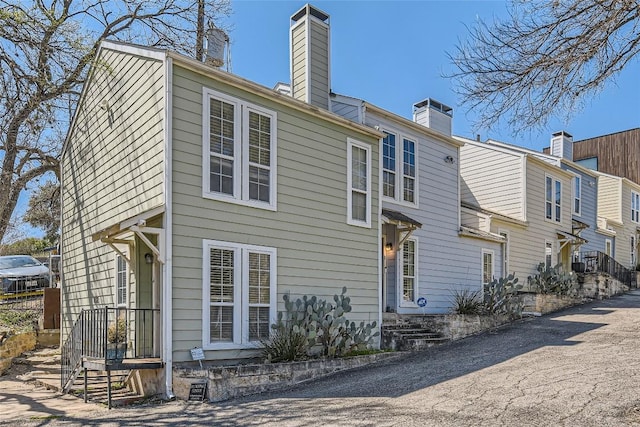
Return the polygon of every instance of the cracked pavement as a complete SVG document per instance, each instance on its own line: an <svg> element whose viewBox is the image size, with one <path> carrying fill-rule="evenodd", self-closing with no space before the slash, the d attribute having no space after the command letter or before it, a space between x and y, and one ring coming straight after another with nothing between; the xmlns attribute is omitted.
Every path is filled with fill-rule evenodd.
<svg viewBox="0 0 640 427"><path fill-rule="evenodd" d="M31 425L143 425L300 426L334 425L339 426L640 426L640 289L625 295L576 307L538 318L524 320L497 330L356 370L340 373L288 389L215 404L172 402L159 405L91 411L91 404L82 412L62 414L47 420L26 418L20 414L6 414L0 390L0 423Z"/></svg>

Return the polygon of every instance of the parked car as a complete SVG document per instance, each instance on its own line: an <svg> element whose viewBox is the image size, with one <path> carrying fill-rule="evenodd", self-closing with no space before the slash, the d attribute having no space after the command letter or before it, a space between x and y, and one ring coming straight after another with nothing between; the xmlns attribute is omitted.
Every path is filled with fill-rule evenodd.
<svg viewBox="0 0 640 427"><path fill-rule="evenodd" d="M27 255L14 255L10 256L0 256L0 277L1 289L3 293L15 293L39 289L49 287L49 268L39 261L32 257Z"/></svg>

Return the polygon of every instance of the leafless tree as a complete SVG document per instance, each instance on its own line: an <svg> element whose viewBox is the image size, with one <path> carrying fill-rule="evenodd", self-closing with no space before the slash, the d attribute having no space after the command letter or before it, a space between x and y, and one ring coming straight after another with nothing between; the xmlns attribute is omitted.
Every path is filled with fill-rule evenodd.
<svg viewBox="0 0 640 427"><path fill-rule="evenodd" d="M568 118L581 109L585 99L598 93L632 60L637 60L640 49L640 2L636 0L539 0L534 1L512 0L507 19L489 24L479 20L471 29L468 40L459 42L455 53L449 56L457 69L450 75L457 84L456 90L462 101L476 116L476 126L490 128L505 119L514 133L543 128L551 117Z"/></svg>
<svg viewBox="0 0 640 427"><path fill-rule="evenodd" d="M52 0L12 1L0 0L0 243L6 232L20 194L33 181L47 173L59 174L58 163L62 142L89 66L97 51L100 41L107 39L135 42L150 46L166 48L193 55L196 43L195 39L199 0ZM205 12L208 19L215 20L230 13L230 0L205 0Z"/></svg>

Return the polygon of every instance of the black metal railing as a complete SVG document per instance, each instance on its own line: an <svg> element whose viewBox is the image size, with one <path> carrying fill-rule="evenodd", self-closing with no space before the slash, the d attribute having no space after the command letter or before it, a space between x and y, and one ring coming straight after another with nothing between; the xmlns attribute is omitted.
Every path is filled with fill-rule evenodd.
<svg viewBox="0 0 640 427"><path fill-rule="evenodd" d="M579 273L593 273L598 272L608 274L626 285L631 286L633 279L633 272L626 268L609 255L599 251L588 251L584 252L580 252L577 257L574 257L574 261L572 264L572 270Z"/></svg>
<svg viewBox="0 0 640 427"><path fill-rule="evenodd" d="M105 308L82 310L61 350L61 380L63 391L72 381L79 370L83 358L89 358L97 360L103 360L105 365L120 362L125 359L160 358L159 329L159 317L160 311L156 309Z"/></svg>

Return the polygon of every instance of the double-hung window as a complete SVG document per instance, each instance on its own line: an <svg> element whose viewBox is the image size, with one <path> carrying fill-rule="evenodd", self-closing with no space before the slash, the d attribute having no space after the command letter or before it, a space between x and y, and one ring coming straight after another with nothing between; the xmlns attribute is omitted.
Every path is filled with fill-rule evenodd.
<svg viewBox="0 0 640 427"><path fill-rule="evenodd" d="M580 176L576 176L575 178L574 176L574 202L573 213L578 216L581 215L581 178Z"/></svg>
<svg viewBox="0 0 640 427"><path fill-rule="evenodd" d="M385 131L382 143L383 153L383 167L382 174L383 196L390 199L404 203L417 204L417 189L416 146L416 142L412 139L399 134Z"/></svg>
<svg viewBox="0 0 640 427"><path fill-rule="evenodd" d="M482 249L482 281L483 285L491 283L493 279L494 275L494 252L490 250Z"/></svg>
<svg viewBox="0 0 640 427"><path fill-rule="evenodd" d="M204 279L203 294L203 345L204 349L238 348L247 347L269 336L270 324L275 321L276 309L276 249L273 248L216 241L205 240L203 258L204 262L203 275Z"/></svg>
<svg viewBox="0 0 640 427"><path fill-rule="evenodd" d="M116 290L116 306L119 307L126 306L127 302L127 298L128 288L127 284L128 280L127 269L127 263L123 255L118 254L116 255L115 266Z"/></svg>
<svg viewBox="0 0 640 427"><path fill-rule="evenodd" d="M349 138L347 142L347 223L353 225L371 228L371 198L372 194L371 171L371 146L351 139Z"/></svg>
<svg viewBox="0 0 640 427"><path fill-rule="evenodd" d="M561 222L562 201L562 185L560 181L550 176L545 176L545 218L550 221Z"/></svg>
<svg viewBox="0 0 640 427"><path fill-rule="evenodd" d="M408 239L403 243L402 248L402 303L415 304L417 291L417 241L413 239Z"/></svg>
<svg viewBox="0 0 640 427"><path fill-rule="evenodd" d="M634 222L639 223L640 221L639 212L640 214L640 195L637 193L632 191L631 194L631 220Z"/></svg>
<svg viewBox="0 0 640 427"><path fill-rule="evenodd" d="M204 197L274 210L276 206L276 112L265 109L247 102L206 88L203 99L204 110L203 131L203 193Z"/></svg>
<svg viewBox="0 0 640 427"><path fill-rule="evenodd" d="M415 163L416 162L415 155L415 142L409 139L403 138L403 195L402 200L407 202L414 203L416 195L415 192L416 168Z"/></svg>

